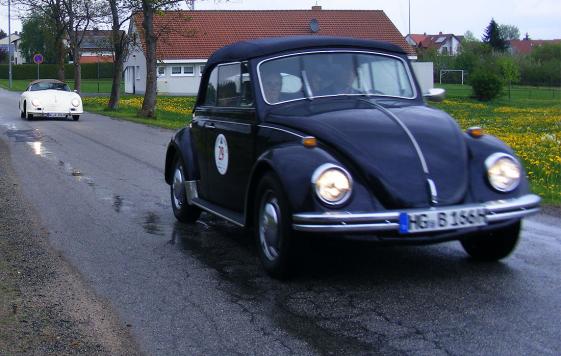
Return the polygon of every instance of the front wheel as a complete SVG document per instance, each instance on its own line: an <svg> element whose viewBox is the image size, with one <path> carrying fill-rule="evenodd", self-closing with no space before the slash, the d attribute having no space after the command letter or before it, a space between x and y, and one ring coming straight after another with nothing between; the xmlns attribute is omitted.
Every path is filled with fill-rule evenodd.
<svg viewBox="0 0 561 356"><path fill-rule="evenodd" d="M72 115L72 119L75 121L78 121L80 117L80 115Z"/></svg>
<svg viewBox="0 0 561 356"><path fill-rule="evenodd" d="M256 191L255 223L255 233L259 256L262 264L267 273L274 278L283 279L289 277L295 264L294 257L294 245L292 237L293 233L291 226L291 215L287 199L280 183L273 174L269 173L264 175L259 184Z"/></svg>
<svg viewBox="0 0 561 356"><path fill-rule="evenodd" d="M497 261L510 255L515 248L519 239L521 224L520 220L515 223L506 227L488 232L475 235L460 241L465 251L474 259L484 261Z"/></svg>
<svg viewBox="0 0 561 356"><path fill-rule="evenodd" d="M180 158L176 158L174 166L174 172L172 184L170 186L170 191L172 208L175 216L179 221L187 223L193 223L198 219L202 211L197 207L188 203L186 193L184 169L182 164Z"/></svg>

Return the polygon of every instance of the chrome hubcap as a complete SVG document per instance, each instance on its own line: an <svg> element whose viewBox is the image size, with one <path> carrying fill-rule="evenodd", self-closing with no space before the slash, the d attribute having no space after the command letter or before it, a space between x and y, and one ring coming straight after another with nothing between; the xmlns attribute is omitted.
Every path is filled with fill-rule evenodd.
<svg viewBox="0 0 561 356"><path fill-rule="evenodd" d="M185 191L183 175L181 170L178 166L174 173L174 177L172 185L173 192L172 197L173 195L173 200L175 207L180 208L184 204L185 198Z"/></svg>
<svg viewBox="0 0 561 356"><path fill-rule="evenodd" d="M277 199L273 197L271 197L262 200L259 223L259 234L261 247L267 259L273 261L278 257L279 239L280 232L279 231L279 224L280 210Z"/></svg>

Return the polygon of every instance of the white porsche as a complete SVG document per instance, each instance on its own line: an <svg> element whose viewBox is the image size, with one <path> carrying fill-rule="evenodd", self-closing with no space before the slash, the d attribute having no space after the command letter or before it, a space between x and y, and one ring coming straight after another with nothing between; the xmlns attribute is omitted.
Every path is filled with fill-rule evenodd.
<svg viewBox="0 0 561 356"><path fill-rule="evenodd" d="M21 118L31 120L38 117L53 118L71 118L76 121L78 120L83 111L82 101L80 95L76 92L71 91L67 84L58 80L50 79L44 79L31 82L25 91L21 94L19 102L19 107Z"/></svg>

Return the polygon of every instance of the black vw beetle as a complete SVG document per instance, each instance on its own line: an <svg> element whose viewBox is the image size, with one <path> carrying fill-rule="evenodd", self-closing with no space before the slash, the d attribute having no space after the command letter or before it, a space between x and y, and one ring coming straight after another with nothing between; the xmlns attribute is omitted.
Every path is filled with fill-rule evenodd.
<svg viewBox="0 0 561 356"><path fill-rule="evenodd" d="M286 277L294 261L293 257L302 233L331 235L400 243L432 243L458 239L467 253L478 260L498 260L512 253L519 238L521 218L538 211L540 198L530 193L523 168L511 149L499 140L474 127L464 132L448 114L426 106L407 57L401 48L387 43L345 38L306 36L254 40L235 43L215 52L206 65L190 126L176 132L168 147L165 166L165 180L171 187L171 202L175 216L182 222L195 222L203 210L242 226L253 227L263 267L274 277ZM443 90L434 89L424 96L428 99L443 99Z"/></svg>

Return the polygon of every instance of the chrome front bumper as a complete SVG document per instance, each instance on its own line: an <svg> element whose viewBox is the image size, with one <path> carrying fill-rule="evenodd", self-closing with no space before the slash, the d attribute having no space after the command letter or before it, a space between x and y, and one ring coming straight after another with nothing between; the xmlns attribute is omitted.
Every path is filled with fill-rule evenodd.
<svg viewBox="0 0 561 356"><path fill-rule="evenodd" d="M429 209L414 209L376 213L299 213L293 215L293 229L299 231L307 232L340 233L354 233L399 232L399 219L401 213L417 213L425 211L435 211L439 208L431 208ZM538 195L528 194L519 198L493 201L480 204L478 205L485 210L487 224L491 224L514 219L519 219L538 212L541 199ZM449 206L445 208L460 208L463 206Z"/></svg>

